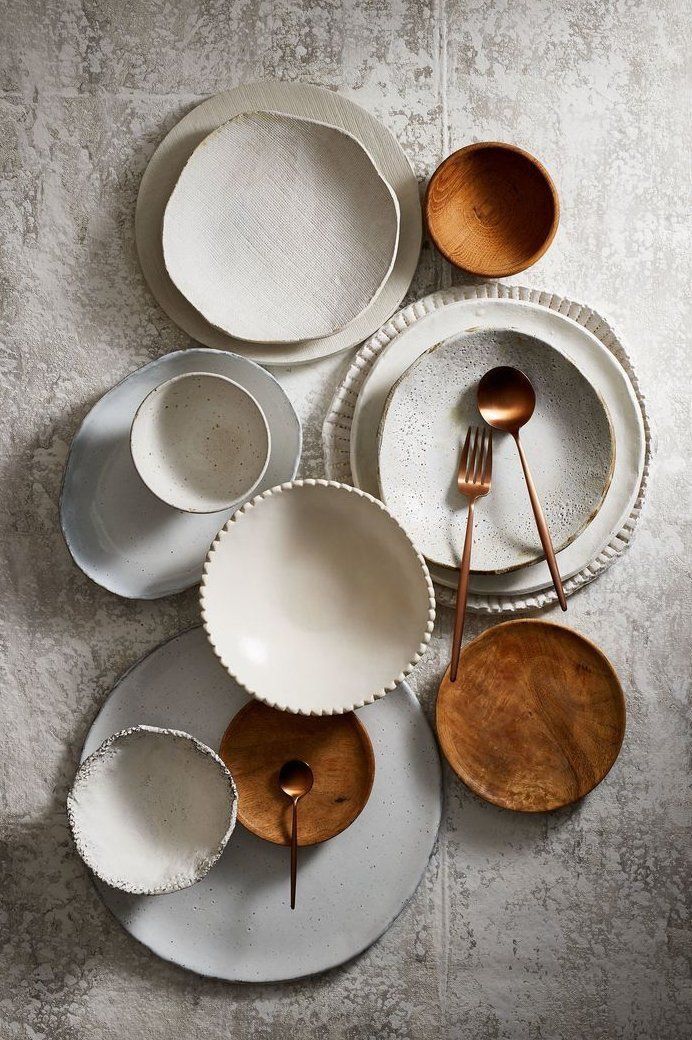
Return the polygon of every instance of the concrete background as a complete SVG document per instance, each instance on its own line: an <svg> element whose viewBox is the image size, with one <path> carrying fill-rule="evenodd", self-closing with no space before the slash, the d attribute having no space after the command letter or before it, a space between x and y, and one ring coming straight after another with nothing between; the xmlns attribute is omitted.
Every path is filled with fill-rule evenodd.
<svg viewBox="0 0 692 1040"><path fill-rule="evenodd" d="M0 115L2 255L0 378L2 382L2 672L0 718L2 825L0 1035L3 1039L289 1037L551 1040L675 1040L689 1035L687 896L690 798L685 762L690 635L689 448L690 358L686 348L689 266L685 221L689 207L685 90L690 6L683 0L435 0L297 2L293 0L156 0L4 0ZM544 261L514 281L554 290L598 308L620 331L634 360L656 428L657 452L649 501L633 546L622 561L570 602L569 623L599 643L618 668L629 700L628 731L621 757L605 783L577 808L546 817L521 818L482 804L446 772L446 809L438 848L415 899L379 943L357 960L320 978L283 986L236 986L204 980L157 960L123 933L101 905L68 839L63 803L87 727L117 676L142 654L198 618L195 593L152 603L124 603L92 584L72 564L59 533L56 500L68 445L81 418L98 396L133 368L188 341L151 299L138 268L133 239L134 200L148 158L165 132L201 98L244 81L273 76L334 87L377 114L396 133L423 182L452 147L477 139L511 140L539 154L556 177L565 209L557 239ZM321 475L320 427L336 379L348 360L342 357L281 376L305 421L304 475ZM412 679L428 711L445 664L452 617L443 612L432 648ZM450 270L426 245L411 297L451 282Z"/></svg>

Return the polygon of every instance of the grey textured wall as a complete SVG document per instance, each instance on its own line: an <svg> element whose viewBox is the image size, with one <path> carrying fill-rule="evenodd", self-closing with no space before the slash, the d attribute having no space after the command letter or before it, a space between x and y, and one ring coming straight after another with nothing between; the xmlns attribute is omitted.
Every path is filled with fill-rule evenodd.
<svg viewBox="0 0 692 1040"><path fill-rule="evenodd" d="M399 0L388 2L268 0L4 0L0 113L2 257L0 378L2 386L2 673L0 715L2 825L0 1035L4 1039L294 1037L546 1040L675 1040L687 1036L689 953L685 914L690 802L685 762L690 633L689 324L688 171L684 97L690 8L684 0ZM416 898L381 941L356 961L321 978L279 987L235 986L202 980L157 960L123 933L103 908L69 842L62 804L86 729L115 678L141 654L198 618L195 592L155 603L123 603L90 583L72 564L58 532L57 497L67 446L82 416L97 397L132 368L187 342L147 294L132 243L134 205L141 175L157 142L182 114L207 95L244 81L272 75L335 87L377 114L397 134L423 182L444 154L471 139L510 139L539 154L556 176L565 209L554 247L537 267L512 281L559 291L600 309L619 329L635 362L656 428L657 454L649 502L632 549L608 573L572 600L568 622L602 645L620 672L629 704L628 732L620 759L606 782L579 807L544 818L519 818L482 804L446 773L446 810L438 848ZM306 422L303 475L321 475L320 427L335 379L347 362L339 358L280 376ZM412 681L428 709L443 669L452 619L442 613L433 646ZM450 282L450 270L426 246L412 297Z"/></svg>

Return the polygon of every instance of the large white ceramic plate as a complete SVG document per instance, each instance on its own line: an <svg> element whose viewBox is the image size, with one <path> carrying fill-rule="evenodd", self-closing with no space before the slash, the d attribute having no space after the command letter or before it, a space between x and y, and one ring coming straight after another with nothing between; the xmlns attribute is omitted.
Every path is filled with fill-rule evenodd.
<svg viewBox="0 0 692 1040"><path fill-rule="evenodd" d="M317 122L274 113L260 112L239 115L205 138L187 162L166 207L163 228L163 248L166 267L174 283L206 320L234 337L253 341L283 343L330 335L346 326L378 295L394 264L399 234L399 201L364 148L350 133Z"/></svg>
<svg viewBox="0 0 692 1040"><path fill-rule="evenodd" d="M458 568L465 534L468 500L457 491L457 475L461 445L470 426L482 424L475 399L478 382L488 369L504 365L521 368L536 389L536 409L521 436L556 551L568 544L591 521L601 504L611 477L615 449L609 417L600 396L575 365L543 341L512 330L476 332L453 336L423 353L400 377L388 396L379 430L378 447L379 484L385 504L404 527L428 561ZM492 492L476 508L471 570L495 574L522 566L543 555L516 447L512 436L496 431L493 436Z"/></svg>
<svg viewBox="0 0 692 1040"><path fill-rule="evenodd" d="M270 489L238 510L214 540L205 563L200 596L203 621L212 647L227 670L253 695L274 708L303 714L326 715L351 711L384 696L406 677L427 649L435 618L434 592L427 568L405 531L377 499L350 486L310 478Z"/></svg>
<svg viewBox="0 0 692 1040"><path fill-rule="evenodd" d="M140 264L152 294L169 317L199 343L250 357L265 364L288 365L306 362L353 347L371 335L396 310L410 286L419 258L422 233L422 221L418 183L403 150L389 130L357 104L332 91L303 84L269 81L243 85L208 99L188 113L164 138L149 162L140 186L135 217L135 233ZM260 344L234 339L207 322L174 285L164 264L162 237L163 214L179 175L196 147L214 130L241 113L268 111L314 120L347 131L365 148L396 195L400 210L400 235L394 266L380 293L355 320L331 336L288 344Z"/></svg>
<svg viewBox="0 0 692 1040"><path fill-rule="evenodd" d="M387 395L403 371L429 347L451 335L483 329L514 329L544 340L575 363L602 396L612 422L616 446L615 467L607 495L595 519L558 557L568 594L592 580L625 550L641 509L646 488L651 447L643 400L626 352L606 322L593 310L552 294L524 288L490 284L482 287L460 288L434 294L403 309L360 349L335 395L323 429L328 475L352 480L365 490L377 489L376 456L377 433ZM547 605L556 599L546 563L542 561L500 575L472 574L469 608L490 613L513 612ZM431 574L439 586L455 587L455 571L431 566ZM451 605L454 599L440 588L440 601Z"/></svg>
<svg viewBox="0 0 692 1040"><path fill-rule="evenodd" d="M208 547L234 509L208 514L185 513L164 504L144 484L134 468L129 443L131 422L140 404L154 387L179 374L202 371L229 377L247 389L263 409L271 434L271 453L260 491L294 478L299 463L302 441L300 421L283 389L270 374L250 360L226 352L197 348L168 354L136 370L105 394L91 409L73 439L66 466L60 500L60 520L66 543L77 565L93 580L113 593L129 598L154 599L182 591L199 582Z"/></svg>
<svg viewBox="0 0 692 1040"><path fill-rule="evenodd" d="M172 895L131 896L97 882L101 898L126 930L158 956L198 973L234 981L273 982L319 973L350 959L371 945L391 924L418 887L433 849L441 817L441 770L435 740L418 703L405 683L395 692L358 713L371 738L376 760L375 780L370 799L360 816L346 831L329 841L300 851L297 909L289 910L289 850L257 838L238 825L219 861L201 883ZM227 675L213 655L201 628L195 628L160 646L131 669L114 688L92 726L82 752L83 759L116 731L141 723L182 729L217 750L228 722L247 701L249 696Z"/></svg>

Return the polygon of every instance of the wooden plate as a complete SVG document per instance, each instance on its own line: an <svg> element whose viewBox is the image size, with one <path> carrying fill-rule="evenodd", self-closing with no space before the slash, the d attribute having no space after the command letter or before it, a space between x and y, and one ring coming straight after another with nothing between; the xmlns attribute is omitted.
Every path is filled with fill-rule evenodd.
<svg viewBox="0 0 692 1040"><path fill-rule="evenodd" d="M340 833L353 823L367 803L374 779L375 761L371 742L366 730L353 713L333 716L305 716L277 710L253 699L231 721L222 739L220 755L233 775L238 791L238 821L255 835L280 845L290 845L291 801L279 790L278 771L286 761L297 758L309 762L314 774L314 787L299 803L299 846L307 846L322 842Z"/></svg>
<svg viewBox="0 0 692 1040"><path fill-rule="evenodd" d="M544 621L522 620L504 623L488 630L463 648L456 682L452 685L447 671L440 687L436 707L436 728L442 750L455 773L479 796L501 807L524 812L548 811L576 802L600 783L616 760L625 731L625 700L618 678L606 656L593 644L571 629Z"/></svg>

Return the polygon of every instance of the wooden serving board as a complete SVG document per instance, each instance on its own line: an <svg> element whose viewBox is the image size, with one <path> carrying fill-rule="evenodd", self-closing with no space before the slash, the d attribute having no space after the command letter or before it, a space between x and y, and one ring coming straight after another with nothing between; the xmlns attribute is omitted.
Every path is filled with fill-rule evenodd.
<svg viewBox="0 0 692 1040"><path fill-rule="evenodd" d="M368 732L353 713L329 716L306 716L277 710L253 700L243 707L231 721L222 739L219 754L234 777L238 791L238 821L255 835L277 844L290 845L292 802L279 788L278 776L282 765L291 759L301 759L312 767L314 778L313 788L299 803L298 845L303 846L315 845L337 835L353 823L368 801L375 774L375 759Z"/></svg>
<svg viewBox="0 0 692 1040"><path fill-rule="evenodd" d="M617 675L605 655L593 644L569 628L543 621L523 620L504 623L488 630L463 648L456 683L450 683L448 670L440 686L436 708L436 725L439 742L452 770L479 796L501 807L524 812L548 811L577 801L600 783L615 762L623 740L625 728L625 700Z"/></svg>

